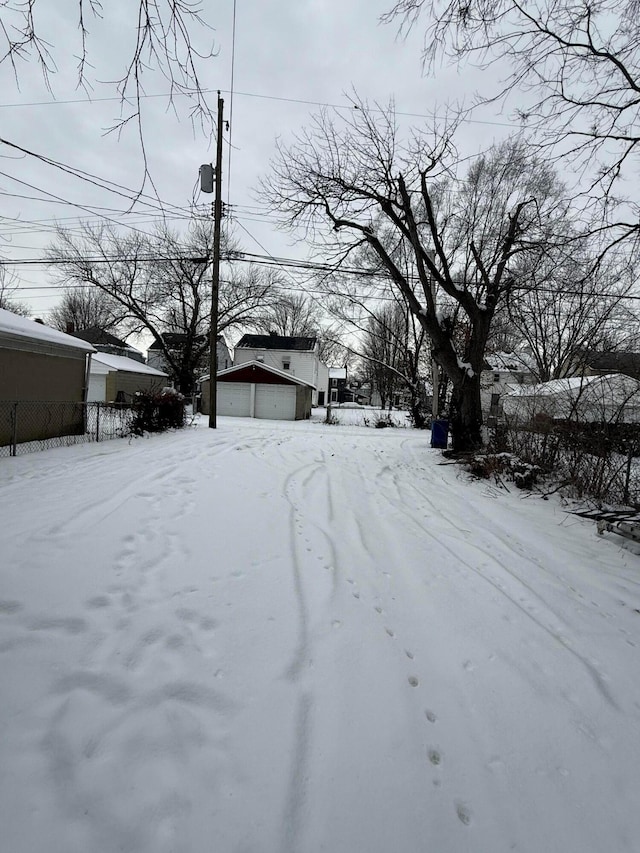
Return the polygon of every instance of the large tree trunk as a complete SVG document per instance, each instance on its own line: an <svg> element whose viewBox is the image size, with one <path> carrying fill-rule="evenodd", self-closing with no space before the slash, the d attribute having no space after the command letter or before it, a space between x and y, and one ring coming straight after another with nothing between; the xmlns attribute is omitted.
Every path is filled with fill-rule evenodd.
<svg viewBox="0 0 640 853"><path fill-rule="evenodd" d="M483 447L482 426L482 415L480 389L480 373L476 372L471 378L467 376L461 384L454 386L451 399L451 405L450 420L452 436L452 448L455 453L463 453L476 451Z"/></svg>

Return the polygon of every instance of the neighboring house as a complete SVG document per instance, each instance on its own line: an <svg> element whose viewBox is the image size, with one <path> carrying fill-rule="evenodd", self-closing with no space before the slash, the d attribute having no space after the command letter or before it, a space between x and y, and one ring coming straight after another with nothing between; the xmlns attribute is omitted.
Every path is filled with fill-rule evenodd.
<svg viewBox="0 0 640 853"><path fill-rule="evenodd" d="M614 351L602 352L584 351L572 363L567 375L600 375L618 373L640 379L640 353L630 352L618 352Z"/></svg>
<svg viewBox="0 0 640 853"><path fill-rule="evenodd" d="M486 355L484 368L481 375L481 402L484 422L489 426L495 426L496 421L502 414L502 398L504 394L509 392L513 386L534 384L535 380L530 360L525 354L497 352Z"/></svg>
<svg viewBox="0 0 640 853"><path fill-rule="evenodd" d="M381 398L379 392L375 389L369 380L354 384L349 390L354 401L362 405L372 406L378 409L381 405Z"/></svg>
<svg viewBox="0 0 640 853"><path fill-rule="evenodd" d="M503 397L504 412L507 417L522 422L558 420L573 420L586 423L640 423L640 381L621 374L609 374L601 376L573 377L555 380L545 383L515 387Z"/></svg>
<svg viewBox="0 0 640 853"><path fill-rule="evenodd" d="M353 394L347 387L347 368L328 367L328 372L329 386L326 399L327 402L333 404L341 404L345 402L353 402L354 398Z"/></svg>
<svg viewBox="0 0 640 853"><path fill-rule="evenodd" d="M294 420L305 419L311 416L313 386L304 380L293 376L291 372L277 369L262 362L250 361L220 372L217 376L217 415L271 419ZM210 389L209 376L201 380L201 412L209 415Z"/></svg>
<svg viewBox="0 0 640 853"><path fill-rule="evenodd" d="M22 421L19 432L21 442L79 433L84 430L84 414L81 406L45 406L28 404L57 403L82 403L86 397L90 359L95 350L91 344L34 321L0 308L0 446L10 443L13 402L22 403L20 414Z"/></svg>
<svg viewBox="0 0 640 853"><path fill-rule="evenodd" d="M156 340L150 346L147 353L147 364L156 369L166 372L173 383L177 383L178 378L174 374L162 351L161 344ZM233 362L232 358L223 336L218 334L216 351L218 372L232 366ZM184 333L165 333L163 337L165 345L171 353L179 357L185 345L187 337ZM204 348L196 374L196 378L209 371L209 345ZM196 336L195 343L199 346L206 344L208 339L204 336Z"/></svg>
<svg viewBox="0 0 640 853"><path fill-rule="evenodd" d="M73 331L72 324L69 324L68 333L91 344L98 352L106 353L126 357L144 363L144 354L110 333L98 327L93 327L86 329L77 331Z"/></svg>
<svg viewBox="0 0 640 853"><path fill-rule="evenodd" d="M160 389L168 384L168 375L145 364L125 357L104 353L97 353L92 357L89 380L88 400L92 402L130 402L134 399L137 392Z"/></svg>
<svg viewBox="0 0 640 853"><path fill-rule="evenodd" d="M312 405L325 405L329 373L327 366L320 359L318 341L316 337L282 336L273 333L266 335L245 334L236 346L234 353L234 366L249 362L256 361L284 372L313 386Z"/></svg>

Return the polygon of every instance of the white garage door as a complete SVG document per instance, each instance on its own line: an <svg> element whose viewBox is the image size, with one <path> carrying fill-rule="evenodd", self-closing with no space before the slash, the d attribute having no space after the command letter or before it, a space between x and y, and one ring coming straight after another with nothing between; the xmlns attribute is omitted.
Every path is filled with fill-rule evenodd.
<svg viewBox="0 0 640 853"><path fill-rule="evenodd" d="M296 387L267 384L256 384L255 413L255 418L295 420L296 404Z"/></svg>
<svg viewBox="0 0 640 853"><path fill-rule="evenodd" d="M217 387L217 412L219 415L248 417L250 414L250 391L251 387L249 383L218 382Z"/></svg>

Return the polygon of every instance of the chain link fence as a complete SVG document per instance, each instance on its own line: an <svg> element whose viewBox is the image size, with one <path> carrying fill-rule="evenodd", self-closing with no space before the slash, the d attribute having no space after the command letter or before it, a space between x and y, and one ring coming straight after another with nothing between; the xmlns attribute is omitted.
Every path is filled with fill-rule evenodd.
<svg viewBox="0 0 640 853"><path fill-rule="evenodd" d="M101 441L129 435L134 412L129 405L100 402L82 403L78 402L0 401L0 456L15 456L20 454L81 443Z"/></svg>

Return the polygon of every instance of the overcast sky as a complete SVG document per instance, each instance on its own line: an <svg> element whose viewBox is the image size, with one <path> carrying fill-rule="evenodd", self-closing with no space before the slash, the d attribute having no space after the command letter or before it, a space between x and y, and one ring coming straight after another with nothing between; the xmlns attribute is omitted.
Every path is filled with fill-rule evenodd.
<svg viewBox="0 0 640 853"><path fill-rule="evenodd" d="M307 122L319 103L349 108L348 93L355 89L363 99L385 103L394 96L397 110L415 124L451 99L470 102L480 81L477 73L460 74L456 69L442 69L436 80L423 76L420 58L421 39L418 31L406 41L396 39L396 28L378 24L379 15L387 10L392 0L237 0L233 97L231 92L233 0L204 3L206 18L215 30L195 34L201 48L214 43L218 55L200 64L201 83L212 91L211 102L215 105L215 90L220 89L225 100L225 118L233 123L226 137L223 192L236 216L235 232L246 251L301 258L306 252L256 211L258 179L267 172L277 136L286 141ZM3 97L0 112L0 138L136 191L144 175L136 129L129 125L119 137L103 133L120 115L113 85L97 82L121 77L133 46L137 1L111 0L104 4L104 21L88 18L90 72L94 85L90 100L76 85L76 67L80 46L77 22L77 0L36 0L37 22L51 44L59 70L51 79L53 94L47 91L36 62L19 65L19 89L8 62L0 66ZM1 145L0 150L0 254L9 260L42 258L55 221L73 227L81 219L95 219L101 207L111 219L149 231L160 212L141 203L129 214L127 200ZM148 97L144 102L143 124L150 169L160 198L169 205L186 209L197 185L199 164L215 159L213 144L191 127L186 99L177 98L175 111L168 109L167 97ZM55 304L61 291L52 287L52 274L41 266L15 265L20 288L17 296L28 305L34 316L45 316ZM509 132L508 117L484 115L485 120L465 125L457 141L463 154L475 153ZM151 71L145 75L146 93L153 96L166 94L167 84ZM198 195L199 203L210 203L212 196ZM174 222L184 228L184 218Z"/></svg>

